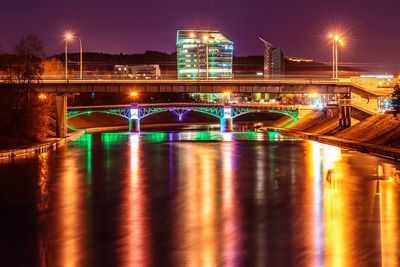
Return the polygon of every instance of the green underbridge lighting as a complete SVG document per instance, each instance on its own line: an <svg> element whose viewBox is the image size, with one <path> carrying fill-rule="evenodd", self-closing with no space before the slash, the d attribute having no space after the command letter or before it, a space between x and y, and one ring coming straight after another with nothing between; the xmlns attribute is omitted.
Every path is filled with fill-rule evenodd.
<svg viewBox="0 0 400 267"><path fill-rule="evenodd" d="M192 107L194 106L188 107L181 106L179 107L153 107L141 108L139 111L139 118L141 119L158 113L165 112L175 112L179 110L184 110L198 112L212 116L220 119L224 118L224 107ZM250 113L267 112L283 114L292 118L291 122L284 126L284 128L289 126L297 121L299 114L297 110L265 110L246 108L236 107L232 107L232 111L231 116L233 119L245 114ZM89 115L93 113L101 113L119 116L129 120L130 118L130 107L120 109L98 110L88 110L84 111L72 110L67 111L67 118L70 119L78 116L85 115ZM79 130L69 125L67 127L74 131Z"/></svg>

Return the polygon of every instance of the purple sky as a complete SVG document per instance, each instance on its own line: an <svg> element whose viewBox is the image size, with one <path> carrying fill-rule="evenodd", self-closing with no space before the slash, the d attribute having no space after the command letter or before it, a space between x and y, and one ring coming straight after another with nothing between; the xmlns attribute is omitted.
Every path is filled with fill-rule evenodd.
<svg viewBox="0 0 400 267"><path fill-rule="evenodd" d="M176 29L212 29L219 30L235 43L235 55L249 55L262 54L263 46L257 37L261 36L277 46L283 47L286 55L307 57L322 61L329 61L331 52L327 39L329 29L339 25L346 33L347 45L339 54L346 62L373 63L400 66L400 0L338 0L334 1L324 0L205 0L201 1L183 0L31 0L3 0L0 9L0 43L4 51L10 51L21 37L30 33L35 33L44 41L46 55L61 53L63 48L62 35L67 29L74 31L82 39L86 51L93 51L115 53L139 53L148 50L171 52L175 50ZM71 51L77 50L77 43L71 46Z"/></svg>

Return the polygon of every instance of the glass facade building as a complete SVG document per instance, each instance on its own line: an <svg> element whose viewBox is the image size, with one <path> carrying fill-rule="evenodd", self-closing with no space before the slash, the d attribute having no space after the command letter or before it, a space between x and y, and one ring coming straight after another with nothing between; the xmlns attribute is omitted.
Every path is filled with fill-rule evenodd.
<svg viewBox="0 0 400 267"><path fill-rule="evenodd" d="M224 78L228 79L232 77L233 49L233 42L228 39L218 31L182 30L177 32L177 59L178 79L219 79Z"/></svg>

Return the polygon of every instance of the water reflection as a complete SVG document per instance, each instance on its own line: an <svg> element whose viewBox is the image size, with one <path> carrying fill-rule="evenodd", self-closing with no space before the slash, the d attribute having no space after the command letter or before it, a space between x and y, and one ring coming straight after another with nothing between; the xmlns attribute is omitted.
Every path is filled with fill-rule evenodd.
<svg viewBox="0 0 400 267"><path fill-rule="evenodd" d="M266 214L266 209L265 205L266 197L266 193L265 189L267 176L265 172L265 162L267 161L265 149L261 146L256 146L256 168L255 196L255 200L257 207L257 211L256 220L261 221L265 218ZM257 232L256 241L256 266L265 266L267 259L265 251L267 250L266 237L266 229L265 225L258 223L256 227L256 234Z"/></svg>
<svg viewBox="0 0 400 267"><path fill-rule="evenodd" d="M141 163L140 143L139 134L131 134L129 140L129 156L130 162L128 172L125 181L125 187L123 195L122 216L123 220L121 225L122 229L122 236L121 245L122 249L121 256L121 266L147 266L151 264L149 250L150 245L148 229L148 221L147 198L145 188L145 178L142 174L140 169Z"/></svg>
<svg viewBox="0 0 400 267"><path fill-rule="evenodd" d="M12 229L13 235L0 234L10 244L7 255L12 263L18 259L26 266L266 266L400 266L399 210L400 188L394 178L394 169L399 169L398 165L390 161L321 144L284 137L277 133L247 132L243 133L197 132L180 132L128 134L122 133L84 135L64 150L43 154L38 157L0 165L1 214L6 218L21 214L11 221L24 223L13 225L2 223L2 229ZM24 182L23 190L15 191L16 185ZM1 206L1 202L15 204ZM31 205L34 211L24 208Z"/></svg>
<svg viewBox="0 0 400 267"><path fill-rule="evenodd" d="M399 195L398 186L394 181L392 176L393 174L393 165L387 163L383 163L383 176L387 179L379 183L380 187L380 194L376 196L379 202L379 210L381 242L381 260L382 266L400 266L400 257L399 255L400 247L399 228L400 230L399 207Z"/></svg>
<svg viewBox="0 0 400 267"><path fill-rule="evenodd" d="M82 196L80 182L83 177L80 174L80 162L78 162L76 157L69 157L65 158L63 175L60 177L61 181L57 190L59 197L56 208L59 212L57 218L57 228L60 232L58 243L60 244L60 252L59 261L62 266L72 267L81 265L82 257L83 256L82 251L84 239L85 227L85 219L83 205L84 198Z"/></svg>
<svg viewBox="0 0 400 267"><path fill-rule="evenodd" d="M346 213L345 207L343 207L343 192L339 182L341 175L340 165L334 164L341 159L341 152L339 148L327 145L312 143L313 151L313 158L318 160L318 164L314 165L314 173L318 180L317 193L315 197L323 202L321 205L318 205L317 214L318 218L316 222L318 228L320 232L320 236L318 237L319 250L325 253L325 259L319 258L319 264L323 260L323 264L327 266L347 266L348 262L345 262L346 257L346 245L344 238L344 232ZM323 239L325 244L321 244Z"/></svg>
<svg viewBox="0 0 400 267"><path fill-rule="evenodd" d="M217 232L216 211L217 205L216 200L216 166L215 162L216 156L215 151L206 147L199 149L195 155L193 155L190 145L186 145L180 146L179 161L183 163L182 169L180 174L182 186L180 201L183 205L183 210L180 221L178 224L178 228L182 227L183 231L179 231L179 244L180 250L186 250L180 265L216 266L217 256Z"/></svg>
<svg viewBox="0 0 400 267"><path fill-rule="evenodd" d="M237 178L235 174L237 170L235 159L236 152L234 143L229 142L224 144L221 146L222 158L222 213L223 219L222 223L223 227L222 232L223 237L222 250L222 259L223 266L238 266L240 262L241 244L242 241L240 219L241 216L240 211L241 207L236 194L236 190ZM231 142L231 136L227 139Z"/></svg>
<svg viewBox="0 0 400 267"><path fill-rule="evenodd" d="M48 178L49 180L48 171L48 153L43 153L38 156L39 172L38 185L39 191L38 195L37 206L38 212L42 212L48 209L49 201L50 193L49 195L48 182L49 184Z"/></svg>

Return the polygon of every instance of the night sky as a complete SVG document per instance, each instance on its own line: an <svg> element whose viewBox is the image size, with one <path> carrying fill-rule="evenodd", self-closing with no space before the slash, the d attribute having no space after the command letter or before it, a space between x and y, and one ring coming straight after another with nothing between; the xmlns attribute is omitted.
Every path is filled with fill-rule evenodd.
<svg viewBox="0 0 400 267"><path fill-rule="evenodd" d="M0 43L3 51L10 52L21 37L30 33L36 33L44 42L46 55L52 55L63 51L62 34L68 29L75 32L82 40L86 51L92 51L114 53L139 53L150 50L173 52L175 48L176 29L210 29L219 30L235 43L235 55L262 55L263 46L257 37L261 36L277 46L283 47L286 55L312 58L322 61L329 61L331 53L327 38L330 29L337 27L346 33L347 45L340 54L342 60L366 64L379 63L388 66L400 66L400 0L394 0L230 0L206 0L202 1L176 0L95 0L3 0L0 9ZM71 46L71 52L78 49L77 43Z"/></svg>

